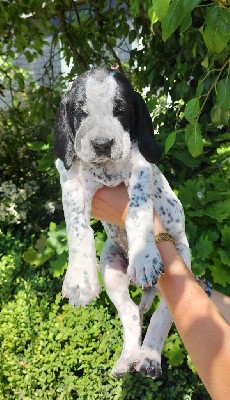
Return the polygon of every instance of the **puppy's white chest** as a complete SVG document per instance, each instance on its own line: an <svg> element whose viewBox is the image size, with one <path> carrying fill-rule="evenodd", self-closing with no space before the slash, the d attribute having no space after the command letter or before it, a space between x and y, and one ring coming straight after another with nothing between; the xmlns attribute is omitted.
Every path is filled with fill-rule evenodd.
<svg viewBox="0 0 230 400"><path fill-rule="evenodd" d="M82 163L81 168L82 172L87 174L90 179L103 185L108 186L116 186L122 182L126 182L129 177L130 165L130 161L126 159L126 162L122 161L110 162L98 164L94 163L94 164L90 166L86 163Z"/></svg>

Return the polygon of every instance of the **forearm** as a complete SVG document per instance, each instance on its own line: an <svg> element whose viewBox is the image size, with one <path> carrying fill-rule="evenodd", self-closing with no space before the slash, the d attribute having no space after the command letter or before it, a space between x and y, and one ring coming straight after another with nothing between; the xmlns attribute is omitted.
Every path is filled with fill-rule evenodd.
<svg viewBox="0 0 230 400"><path fill-rule="evenodd" d="M179 333L198 372L213 400L225 400L229 399L230 384L230 328L219 313L215 306L197 283L191 272L188 269L180 258L173 244L169 242L157 244L165 267L165 273L160 278L158 282L161 292L167 303Z"/></svg>
<svg viewBox="0 0 230 400"><path fill-rule="evenodd" d="M226 319L226 320L230 325L230 297L227 296L221 293L220 293L213 289L211 295L211 299L212 301L219 310L220 311L222 316ZM205 291L205 288L206 284L202 282L199 282L199 284Z"/></svg>

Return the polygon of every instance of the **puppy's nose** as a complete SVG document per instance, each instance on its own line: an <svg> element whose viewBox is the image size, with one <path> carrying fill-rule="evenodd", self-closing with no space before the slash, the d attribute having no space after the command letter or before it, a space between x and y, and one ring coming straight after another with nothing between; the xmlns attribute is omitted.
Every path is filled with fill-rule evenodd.
<svg viewBox="0 0 230 400"><path fill-rule="evenodd" d="M97 138L93 140L91 140L91 143L93 147L94 147L96 151L103 152L109 151L111 148L113 144L113 139L105 139Z"/></svg>

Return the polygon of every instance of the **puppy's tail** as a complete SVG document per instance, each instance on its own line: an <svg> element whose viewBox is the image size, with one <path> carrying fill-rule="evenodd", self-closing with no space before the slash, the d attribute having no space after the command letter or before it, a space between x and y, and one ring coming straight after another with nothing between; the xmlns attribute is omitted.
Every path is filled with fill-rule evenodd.
<svg viewBox="0 0 230 400"><path fill-rule="evenodd" d="M150 308L152 304L158 289L156 286L152 286L143 289L141 300L139 306L139 310L141 318Z"/></svg>

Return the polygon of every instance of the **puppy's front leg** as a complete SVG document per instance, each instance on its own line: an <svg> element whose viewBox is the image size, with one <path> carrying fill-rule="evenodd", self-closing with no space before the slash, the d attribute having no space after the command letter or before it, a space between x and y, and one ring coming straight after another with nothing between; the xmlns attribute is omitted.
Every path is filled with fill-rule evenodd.
<svg viewBox="0 0 230 400"><path fill-rule="evenodd" d="M153 184L152 167L142 157L133 164L132 173L128 183L128 190L130 201L129 209L126 219L126 227L128 240L129 254L129 264L127 274L130 280L143 288L156 284L159 275L163 270L163 266L159 252L154 241L153 207Z"/></svg>
<svg viewBox="0 0 230 400"><path fill-rule="evenodd" d="M62 187L63 205L67 230L69 253L69 257L68 268L65 277L62 290L63 296L69 299L70 304L85 306L91 302L100 292L97 273L98 268L97 264L94 240L93 232L90 226L90 222L91 200L94 193L98 187L96 186L88 188L77 178L73 179L68 179L62 183Z"/></svg>

